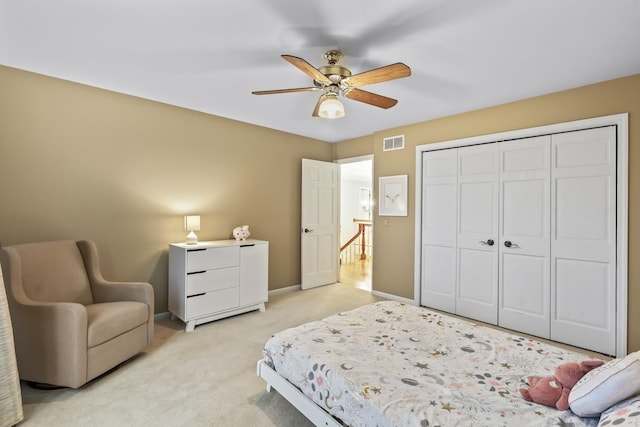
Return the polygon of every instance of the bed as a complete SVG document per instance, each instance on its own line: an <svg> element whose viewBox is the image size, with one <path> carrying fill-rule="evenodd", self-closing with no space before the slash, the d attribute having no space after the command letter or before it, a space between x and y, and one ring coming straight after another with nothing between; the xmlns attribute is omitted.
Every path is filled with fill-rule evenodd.
<svg viewBox="0 0 640 427"><path fill-rule="evenodd" d="M562 411L523 400L518 389L527 386L527 375L550 375L560 363L588 359L583 354L430 310L393 301L382 301L276 333L265 344L262 360L258 361L258 375L267 381L267 390L274 388L317 425L338 426L444 426L557 425L598 426L599 417L579 417L569 410Z"/></svg>

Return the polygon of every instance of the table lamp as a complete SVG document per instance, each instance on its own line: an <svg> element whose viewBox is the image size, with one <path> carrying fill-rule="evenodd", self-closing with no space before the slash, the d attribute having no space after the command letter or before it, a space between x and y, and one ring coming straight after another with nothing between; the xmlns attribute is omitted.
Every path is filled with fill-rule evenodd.
<svg viewBox="0 0 640 427"><path fill-rule="evenodd" d="M197 244L198 240L196 235L193 231L200 231L200 215L190 215L184 217L185 225L185 230L189 232L186 238L186 244Z"/></svg>

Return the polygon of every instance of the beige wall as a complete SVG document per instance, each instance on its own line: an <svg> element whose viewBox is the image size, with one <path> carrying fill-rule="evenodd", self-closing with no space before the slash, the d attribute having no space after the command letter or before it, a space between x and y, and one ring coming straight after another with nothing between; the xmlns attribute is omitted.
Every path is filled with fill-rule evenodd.
<svg viewBox="0 0 640 427"><path fill-rule="evenodd" d="M373 154L373 136L366 136L335 144L333 144L333 156L335 160L342 159L355 158L360 156Z"/></svg>
<svg viewBox="0 0 640 427"><path fill-rule="evenodd" d="M371 152L362 153L363 138L339 143L334 152L339 158L351 156L353 151L359 154L374 154L374 182L376 195L378 176L409 174L409 215L405 217L384 217L374 216L374 227L373 286L374 290L413 299L414 284L415 202L415 147L423 144L564 122L627 112L629 113L629 273L629 303L628 346L630 351L640 350L640 263L636 262L640 256L640 119L640 74L628 77L466 113L379 132L369 138ZM400 151L382 152L382 138L404 133L406 148Z"/></svg>
<svg viewBox="0 0 640 427"><path fill-rule="evenodd" d="M0 244L7 245L53 239L94 239L101 253L104 273L108 279L150 281L155 288L157 312L167 311L167 243L184 241L183 214L201 214L200 240L231 238L231 229L249 223L252 237L270 241L269 288L274 289L300 284L300 199L301 157L330 161L332 157L332 144L267 129L192 111L0 66Z"/></svg>
<svg viewBox="0 0 640 427"><path fill-rule="evenodd" d="M415 146L422 144L625 112L630 112L629 350L640 350L640 263L633 263L640 255L640 119L640 75L379 132L374 135L333 144L297 136L0 66L0 245L52 239L94 239L100 247L106 278L151 281L156 292L156 309L166 311L167 243L183 240L182 215L193 212L202 216L201 240L229 238L232 227L245 223L251 225L252 237L270 241L269 289L276 289L300 284L300 159L304 157L327 161L374 154L374 187L379 176L409 174L409 216L375 218L373 287L377 291L413 299ZM382 152L382 138L399 134L406 135L406 150Z"/></svg>

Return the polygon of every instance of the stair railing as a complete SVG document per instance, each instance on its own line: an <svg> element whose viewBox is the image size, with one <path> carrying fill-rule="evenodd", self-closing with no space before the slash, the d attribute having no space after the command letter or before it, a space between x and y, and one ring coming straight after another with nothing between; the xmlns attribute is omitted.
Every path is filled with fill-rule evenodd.
<svg viewBox="0 0 640 427"><path fill-rule="evenodd" d="M358 219L354 218L352 222L357 223L358 227L357 231L345 244L341 246L340 250L341 256L341 263L342 261L342 252L354 244L360 246L360 250L359 259L364 261L367 257L366 228L372 226L372 222L370 220L366 220Z"/></svg>

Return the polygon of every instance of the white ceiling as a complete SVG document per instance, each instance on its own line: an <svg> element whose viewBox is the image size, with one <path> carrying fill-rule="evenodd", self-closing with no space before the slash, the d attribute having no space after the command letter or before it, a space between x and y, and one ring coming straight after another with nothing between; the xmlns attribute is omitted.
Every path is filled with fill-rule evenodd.
<svg viewBox="0 0 640 427"><path fill-rule="evenodd" d="M212 0L0 0L0 64L13 67L331 142L372 134L377 131L633 74L640 73L640 0L349 0L345 1L255 0L224 2ZM337 47L346 55L340 63L355 73L401 61L413 69L410 77L369 86L363 89L399 100L398 105L387 110L345 99L346 117L334 120L310 117L320 93L312 92L257 96L250 91L312 86L311 78L281 58L281 53L301 57L317 67L324 65L323 52Z"/></svg>

